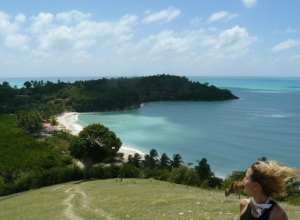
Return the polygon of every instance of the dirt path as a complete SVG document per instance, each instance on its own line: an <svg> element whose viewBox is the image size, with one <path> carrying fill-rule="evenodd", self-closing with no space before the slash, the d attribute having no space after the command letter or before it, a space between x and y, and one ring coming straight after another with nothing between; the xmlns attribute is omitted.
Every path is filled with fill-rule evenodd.
<svg viewBox="0 0 300 220"><path fill-rule="evenodd" d="M74 210L76 210L76 206L72 203L74 203L74 198L79 195L82 199L81 198L82 203L80 205L88 212L94 212L96 216L100 216L104 217L108 220L120 220L117 218L113 217L113 215L109 213L106 212L100 208L99 207L95 208L91 208L89 204L89 200L88 197L84 191L82 191L80 185L76 185L78 186L71 187L65 190L64 193L68 194L68 196L63 202L63 204L67 206L66 207L64 211L65 216L69 219L72 220L81 220L83 219L79 216L75 214ZM81 184L82 185L86 183Z"/></svg>
<svg viewBox="0 0 300 220"><path fill-rule="evenodd" d="M73 220L73 219L76 220L81 220L83 219L79 217L74 213L73 208L73 206L71 202L74 197L75 197L75 194L73 193L68 196L68 198L63 201L63 204L67 205L67 207L64 211L64 213L67 217L68 219Z"/></svg>

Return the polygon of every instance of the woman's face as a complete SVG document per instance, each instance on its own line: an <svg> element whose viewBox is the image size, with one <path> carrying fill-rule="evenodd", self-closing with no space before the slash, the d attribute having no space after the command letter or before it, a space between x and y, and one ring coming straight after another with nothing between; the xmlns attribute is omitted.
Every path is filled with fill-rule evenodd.
<svg viewBox="0 0 300 220"><path fill-rule="evenodd" d="M253 196L254 191L255 187L255 183L256 185L257 183L252 181L251 176L253 172L251 168L249 168L246 173L246 175L244 179L243 178L244 186L245 186L244 191L247 195L252 196Z"/></svg>

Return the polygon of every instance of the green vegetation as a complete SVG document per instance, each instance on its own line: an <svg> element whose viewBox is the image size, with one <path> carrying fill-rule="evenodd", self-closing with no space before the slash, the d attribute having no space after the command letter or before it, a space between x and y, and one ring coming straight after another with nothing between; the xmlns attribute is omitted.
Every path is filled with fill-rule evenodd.
<svg viewBox="0 0 300 220"><path fill-rule="evenodd" d="M86 127L79 133L79 137L75 137L71 142L69 150L71 155L75 158L80 160L84 164L86 171L86 179L91 179L90 173L92 166L98 163L104 162L106 160L111 160L116 156L118 151L122 144L121 140L116 137L115 133L111 131L103 125L99 124L93 124Z"/></svg>
<svg viewBox="0 0 300 220"><path fill-rule="evenodd" d="M224 190L207 190L197 187L189 187L172 183L150 179L139 179L132 178L120 180L120 179L97 180L84 182L71 182L29 191L24 193L17 194L4 198L0 198L0 219L18 220L23 219L39 220L56 219L110 219L114 220L119 219L142 219L146 220L161 219L201 219L226 220L239 219L239 199L234 195L225 198ZM289 216L289 219L299 219L299 207L280 202L278 203L284 208Z"/></svg>
<svg viewBox="0 0 300 220"><path fill-rule="evenodd" d="M50 141L38 139L28 135L25 131L15 126L15 117L12 115L0 115L0 177L0 196L7 195L18 192L31 189L79 179L83 179L83 172L78 167L70 166L70 158L66 155L61 155L59 151L58 153L59 147Z"/></svg>
<svg viewBox="0 0 300 220"><path fill-rule="evenodd" d="M229 90L221 89L207 83L191 82L186 77L182 77L163 74L151 76L126 78L124 77L110 79L104 78L96 80L78 81L72 83L60 82L58 79L58 83L38 81L24 82L24 87L19 89L11 87L8 82L3 82L0 86L0 113L15 113L21 110L33 110L38 111L42 118L48 120L52 116L66 110L74 110L82 112L93 111L107 111L131 109L139 108L140 104L145 102L162 101L217 101L233 99L237 99Z"/></svg>

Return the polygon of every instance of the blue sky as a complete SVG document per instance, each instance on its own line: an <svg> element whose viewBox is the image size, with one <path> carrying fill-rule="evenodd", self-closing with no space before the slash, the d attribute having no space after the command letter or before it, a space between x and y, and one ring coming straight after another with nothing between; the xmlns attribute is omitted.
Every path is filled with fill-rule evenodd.
<svg viewBox="0 0 300 220"><path fill-rule="evenodd" d="M53 1L37 0L16 0L8 1L0 0L0 77L71 76L136 76L162 74L193 76L265 76L300 77L300 2L296 0L194 0L183 1L179 0L141 1L127 0L88 0L84 1L74 0Z"/></svg>

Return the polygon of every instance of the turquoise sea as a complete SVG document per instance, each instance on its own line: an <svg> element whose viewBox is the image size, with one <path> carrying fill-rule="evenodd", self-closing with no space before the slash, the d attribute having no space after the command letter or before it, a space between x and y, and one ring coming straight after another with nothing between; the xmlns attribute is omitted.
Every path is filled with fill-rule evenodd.
<svg viewBox="0 0 300 220"><path fill-rule="evenodd" d="M197 163L197 160L206 159L217 176L224 177L236 170L246 170L251 163L264 155L268 159L274 159L291 166L300 167L300 78L272 78L230 77L187 77L193 81L207 82L221 88L226 88L241 99L218 102L162 102L146 103L139 109L130 111L80 114L77 118L70 119L77 129L81 129L91 123L101 123L110 129L122 140L124 146L136 149L146 154L154 147L160 154L167 153L169 157L178 152L186 163L192 162L194 167ZM72 82L80 78L67 78L59 80ZM18 85L6 79L12 85ZM53 79L48 81L58 81Z"/></svg>

